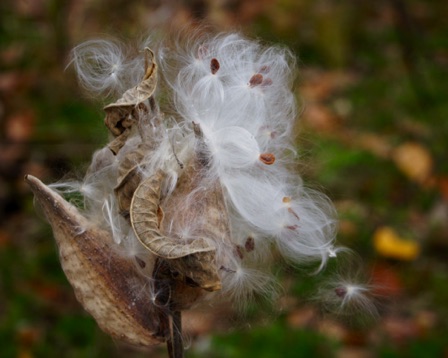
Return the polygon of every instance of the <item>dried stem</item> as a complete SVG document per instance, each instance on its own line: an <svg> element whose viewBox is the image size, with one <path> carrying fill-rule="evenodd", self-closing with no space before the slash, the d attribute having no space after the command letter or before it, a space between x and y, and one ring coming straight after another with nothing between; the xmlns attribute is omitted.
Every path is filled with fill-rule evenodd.
<svg viewBox="0 0 448 358"><path fill-rule="evenodd" d="M182 336L181 312L174 302L173 293L175 290L175 283L169 266L166 260L158 258L155 265L153 276L156 281L156 288L160 293L157 298L158 302L162 307L166 307L168 310L161 311L161 329L164 333L165 337L168 337L167 342L167 346L169 358L184 358Z"/></svg>
<svg viewBox="0 0 448 358"><path fill-rule="evenodd" d="M170 317L170 337L167 343L169 358L184 358L184 353L182 339L181 313L181 311L173 311Z"/></svg>

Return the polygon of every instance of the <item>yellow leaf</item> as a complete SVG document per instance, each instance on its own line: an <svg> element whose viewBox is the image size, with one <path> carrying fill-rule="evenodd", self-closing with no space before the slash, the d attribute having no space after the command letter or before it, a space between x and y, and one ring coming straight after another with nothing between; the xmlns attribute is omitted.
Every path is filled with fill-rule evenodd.
<svg viewBox="0 0 448 358"><path fill-rule="evenodd" d="M433 163L431 155L425 147L417 143L409 142L410 143L405 143L394 149L392 157L398 168L407 176L412 180L421 183L425 182L431 174Z"/></svg>
<svg viewBox="0 0 448 358"><path fill-rule="evenodd" d="M385 257L392 258L405 261L410 261L416 259L420 252L420 247L418 243L414 241L407 240L399 236L392 228L388 227L381 227L376 230L373 238L375 250L381 255Z"/></svg>

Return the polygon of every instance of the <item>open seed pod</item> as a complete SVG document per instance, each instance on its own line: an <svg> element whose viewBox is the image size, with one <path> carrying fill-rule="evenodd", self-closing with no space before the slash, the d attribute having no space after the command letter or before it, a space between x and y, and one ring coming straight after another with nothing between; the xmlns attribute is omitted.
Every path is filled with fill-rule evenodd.
<svg viewBox="0 0 448 358"><path fill-rule="evenodd" d="M35 196L36 201L42 208L53 230L54 237L58 245L61 265L73 289L78 300L89 313L94 317L101 329L115 338L134 345L148 346L160 343L167 339L167 334L164 322L166 318L163 312L150 302L148 295L142 293L142 287L149 286L149 278L142 276L133 262L118 254L114 243L109 232L94 226L83 217L76 208L33 176L27 175L25 179Z"/></svg>
<svg viewBox="0 0 448 358"><path fill-rule="evenodd" d="M115 138L108 146L115 155L124 145L131 133L131 129L140 117L139 112L144 112L148 110L143 103L153 95L157 86L157 66L154 60L154 54L151 49L145 47L145 73L143 78L138 85L128 90L115 102L103 107L106 113L105 124ZM151 64L149 64L149 57L151 57Z"/></svg>
<svg viewBox="0 0 448 358"><path fill-rule="evenodd" d="M96 154L86 177L80 182L60 184L83 196L85 217L64 200L33 177L26 177L50 222L60 249L62 266L79 300L107 333L135 344L148 345L167 340L170 348L180 347L180 312L201 303L215 310L218 304L242 307L260 296L274 302L279 290L274 273L276 260L282 257L296 266L317 264L320 271L338 250L334 245L337 227L333 208L326 197L307 189L297 173L292 172L294 156L282 155L294 148L291 131L296 112L291 80L295 62L290 52L282 48L270 47L248 40L237 34L214 36L203 36L188 44L185 54L178 46L161 52L158 63L163 70L167 98L166 119L154 99L157 82L157 68L152 51L146 48L145 76L140 83L127 91L115 102L105 106L106 124L113 138L106 148ZM116 53L106 49L106 60L99 75L110 77L128 71L126 83L133 82L140 72L133 59L114 72ZM83 51L76 57L82 84L90 71L89 58L83 60Z"/></svg>
<svg viewBox="0 0 448 358"><path fill-rule="evenodd" d="M148 48L145 48L145 73L143 78L141 82L136 86L126 91L119 100L104 107L107 112L115 108L123 108L132 107L136 106L151 97L154 93L157 86L157 66L154 60L154 54L152 50ZM149 64L149 57L151 57L151 64Z"/></svg>
<svg viewBox="0 0 448 358"><path fill-rule="evenodd" d="M213 241L229 234L228 220L224 206L224 200L216 185L204 189L207 193L202 192L209 200L197 203L193 209L195 218L201 217L201 225L196 227L195 238L183 238L162 234L161 227L167 232L169 230L160 225L165 221L161 207L161 187L164 175L161 171L155 175L148 178L141 183L134 194L131 205L130 212L131 223L137 237L146 248L157 256L167 260L168 265L177 273L177 278L208 291L215 291L221 289L221 284L215 259L215 249ZM200 183L195 173L201 172L195 166L196 160L183 174L177 190L166 204L169 207L177 207L178 201L185 197L185 190L192 190L192 185ZM166 221L170 223L171 219L180 220L179 216L175 218L168 217Z"/></svg>

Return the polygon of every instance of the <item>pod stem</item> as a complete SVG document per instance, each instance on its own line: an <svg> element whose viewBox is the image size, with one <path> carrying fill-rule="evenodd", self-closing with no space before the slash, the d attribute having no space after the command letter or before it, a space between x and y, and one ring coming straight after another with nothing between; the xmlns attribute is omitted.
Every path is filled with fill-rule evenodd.
<svg viewBox="0 0 448 358"><path fill-rule="evenodd" d="M181 314L181 311L173 311L170 315L169 319L170 323L170 336L167 342L167 346L168 350L169 358L184 358L184 352L182 338Z"/></svg>
<svg viewBox="0 0 448 358"><path fill-rule="evenodd" d="M166 307L166 310L161 311L161 323L160 330L167 339L166 341L169 358L184 358L184 353L182 335L181 311L175 304L172 293L175 288L175 284L166 260L158 258L155 265L155 269L153 273L153 277L156 283L156 288L160 293L157 297L157 301L162 307Z"/></svg>

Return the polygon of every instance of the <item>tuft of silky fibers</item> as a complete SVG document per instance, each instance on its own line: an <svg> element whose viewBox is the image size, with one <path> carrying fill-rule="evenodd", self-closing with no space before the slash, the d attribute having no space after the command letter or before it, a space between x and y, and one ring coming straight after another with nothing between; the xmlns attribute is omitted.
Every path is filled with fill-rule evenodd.
<svg viewBox="0 0 448 358"><path fill-rule="evenodd" d="M150 117L142 122L143 129L133 132L116 157L106 147L94 154L92 165L82 182L68 183L65 187L79 190L84 197L86 215L94 221L109 229L119 249L132 259L143 257L142 249L129 224L119 212L117 200L113 193L119 179L120 167L128 154L151 143L138 166L142 178L149 177L161 169L168 174L162 189L165 200L172 195L185 164L191 162L199 141L193 127L201 127L201 143L207 150L210 162L201 175L202 179L194 193L186 193L183 204L171 209L174 217L183 217L183 212L194 206L191 202L207 200L200 192L217 182L224 195L225 206L230 223L230 242L226 241L224 235L213 242L217 254L216 263L222 282L221 293L209 295L210 299L230 299L242 305L259 294L274 299L278 286L271 272L277 252L291 265L300 266L313 264L317 271L323 270L329 259L335 258L342 249L335 247L337 224L335 211L330 201L322 194L306 188L297 172L293 170L295 158L295 146L292 140L292 129L297 113L292 85L296 71L295 57L288 49L278 46L267 46L258 41L250 40L237 33L213 35L197 35L171 44L162 44L155 53L164 87L164 104L169 99L171 107L161 109L174 115L163 119L162 129L154 133ZM142 75L143 57L129 58L126 47L116 42L104 40L92 40L77 46L72 52L72 62L78 74L79 83L87 90L100 96L119 95L138 83ZM359 285L345 285L336 296L346 308L356 304L369 309L363 287ZM168 231L180 238L187 237L193 240L203 213L192 210L188 214L191 219L182 221L182 227L173 222ZM155 92L156 101L162 93Z"/></svg>
<svg viewBox="0 0 448 358"><path fill-rule="evenodd" d="M72 50L71 55L70 62L74 67L77 73L78 79L80 84L85 90L93 95L107 96L111 95L120 96L125 90L136 85L143 74L140 58L137 62L134 58L129 58L128 49L122 44L116 41L96 39L87 41L77 46Z"/></svg>
<svg viewBox="0 0 448 358"><path fill-rule="evenodd" d="M212 158L212 165L207 175L211 178L217 178L222 185L231 217L232 237L239 256L235 260L233 250L222 248L218 257L223 267L223 292L241 291L243 286L250 291L265 293L272 291L258 285L260 274L251 266L263 264L270 251L275 248L290 262L297 265L319 262L319 269L323 268L328 259L335 256L336 219L332 205L322 194L305 189L297 173L291 171L294 158L288 151L293 148L291 129L296 117L296 106L291 87L296 67L294 57L289 50L276 46L266 46L256 41L249 40L238 34L223 34L215 36L197 36L185 49L179 43L174 49L164 48L161 52L160 64L172 94L174 109L180 123L199 123ZM248 249L239 242L244 232L253 233Z"/></svg>
<svg viewBox="0 0 448 358"><path fill-rule="evenodd" d="M376 288L372 285L361 280L352 273L344 275L335 274L321 284L317 294L316 299L325 311L340 317L356 318L358 320L364 320L375 319L379 316L378 307L379 298L375 294Z"/></svg>

